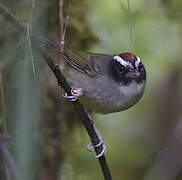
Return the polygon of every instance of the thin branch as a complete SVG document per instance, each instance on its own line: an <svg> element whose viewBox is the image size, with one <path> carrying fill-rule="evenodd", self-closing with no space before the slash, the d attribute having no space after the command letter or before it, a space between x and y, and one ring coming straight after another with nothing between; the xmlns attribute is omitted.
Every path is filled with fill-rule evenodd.
<svg viewBox="0 0 182 180"><path fill-rule="evenodd" d="M64 29L64 18L63 11L64 7L63 9L64 5L64 0L59 0L59 14L60 28L60 32L61 40L60 45L61 43L60 51L63 52L64 48L64 41L65 43L64 39L64 35L63 37L64 31L63 33Z"/></svg>
<svg viewBox="0 0 182 180"><path fill-rule="evenodd" d="M71 88L70 86L64 77L59 67L48 53L46 48L42 41L40 41L40 38L34 35L32 35L32 39L34 44L38 50L39 52L44 58L46 62L53 72L57 80L58 84L58 86L61 86L68 95L71 95ZM90 117L85 111L83 107L80 103L78 99L77 101L73 102L75 108L82 122L85 127L93 145L96 153L98 155L103 150L103 146L96 147L96 146L100 141L96 131L94 127L95 125ZM9 22L15 26L21 35L25 35L27 31L26 26L23 25L25 24L20 23L16 17L0 4L0 15L1 15L9 21ZM106 160L105 155L102 156L98 158L105 180L112 180L112 177Z"/></svg>
<svg viewBox="0 0 182 180"><path fill-rule="evenodd" d="M30 56L31 60L32 66L32 68L34 76L35 78L36 73L35 68L34 59L32 51L32 47L30 46L32 46L30 36L30 30L32 30L33 22L33 12L35 8L35 0L32 0L32 9L31 10L29 19L30 23L27 24L27 28L29 28L27 35L28 37L27 36L28 40L28 46L31 58Z"/></svg>
<svg viewBox="0 0 182 180"><path fill-rule="evenodd" d="M95 147L100 141L98 136L96 132L94 127L95 125L91 118L90 117L85 111L83 107L80 103L78 99L77 101L73 102L75 108L82 122L85 127L93 145L96 153L98 155L103 150L103 146ZM59 65L55 64L53 59L52 58L42 46L42 48L38 50L41 50L41 54L44 58L47 63L53 72L56 77L59 87L60 85L68 95L71 95L71 88L64 77L59 67ZM102 169L103 174L105 178L105 180L112 180L112 178L106 159L104 154L102 157L98 158L100 165ZM41 44L40 45L40 46L35 45L40 48ZM39 41L38 43L40 43Z"/></svg>
<svg viewBox="0 0 182 180"><path fill-rule="evenodd" d="M68 16L64 17L64 0L59 0L59 12L60 28L60 34L61 38L60 45L60 52L63 52L64 50L65 41L65 37L68 25L68 22L70 17L71 3L68 5L68 10L67 15Z"/></svg>
<svg viewBox="0 0 182 180"><path fill-rule="evenodd" d="M132 18L131 5L130 0L127 0L128 12L128 22L129 34L129 38L130 52L133 52L133 25Z"/></svg>
<svg viewBox="0 0 182 180"><path fill-rule="evenodd" d="M27 25L27 31L28 45L28 50L29 52L32 65L32 67L34 78L36 75L35 66L33 54L32 49L31 37L30 33L29 29L30 31L30 24L29 23L25 24Z"/></svg>

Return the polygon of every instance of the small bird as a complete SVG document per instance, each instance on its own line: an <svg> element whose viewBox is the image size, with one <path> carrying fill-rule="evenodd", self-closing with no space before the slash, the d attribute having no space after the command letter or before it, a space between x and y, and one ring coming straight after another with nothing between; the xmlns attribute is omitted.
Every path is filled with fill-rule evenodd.
<svg viewBox="0 0 182 180"><path fill-rule="evenodd" d="M145 88L146 78L146 73L145 68L141 61L139 57L131 53L125 53L114 55L101 54L85 52L64 51L60 51L60 47L59 45L48 40L43 43L54 49L62 56L64 60L61 64L61 68L64 75L66 79L69 83L72 88L70 97L66 93L63 97L70 99L72 101L76 101L78 98L84 106L89 110L94 111L98 113L105 114L123 111L129 108L137 103L142 96ZM94 147L102 146L102 151L95 157L99 158L106 153L106 147L101 135L94 124L94 129L100 140L99 144ZM92 150L93 146L88 144L88 149Z"/></svg>
<svg viewBox="0 0 182 180"><path fill-rule="evenodd" d="M141 59L133 54L128 52L120 54L113 55L84 52L65 51L61 52L58 44L54 43L49 40L44 40L44 44L54 49L62 56L65 61L61 63L63 68L62 69L64 75L66 79L69 83L72 88L72 96L63 96L73 101L79 99L84 106L89 110L99 113L104 114L112 113L126 110L137 103L142 96L145 88L146 78L146 73L145 68L141 61Z"/></svg>
<svg viewBox="0 0 182 180"><path fill-rule="evenodd" d="M113 55L77 52L65 51L60 55L62 55L66 63L64 64L63 73L73 89L72 90L72 96L65 96L73 101L79 99L81 102L87 109L92 110L98 113L105 114L122 111L127 109L137 103L143 94L145 86L146 78L146 73L145 68L141 61L139 57L136 56L131 53L125 53Z"/></svg>

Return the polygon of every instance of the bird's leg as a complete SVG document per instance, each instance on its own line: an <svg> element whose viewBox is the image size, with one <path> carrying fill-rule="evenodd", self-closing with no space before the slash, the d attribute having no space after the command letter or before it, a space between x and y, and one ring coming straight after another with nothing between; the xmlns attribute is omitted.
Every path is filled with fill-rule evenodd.
<svg viewBox="0 0 182 180"><path fill-rule="evenodd" d="M98 147L102 146L102 150L97 156L96 154L96 158L99 158L104 155L107 151L106 150L106 146L102 137L99 131L96 127L94 123L93 126L93 127L99 139L100 140L98 144L93 147L93 145L92 144L88 144L87 147L88 150L90 151L94 151L94 147Z"/></svg>
<svg viewBox="0 0 182 180"><path fill-rule="evenodd" d="M79 96L80 98L83 94L83 89L81 88L72 88L71 90L71 94L73 95L70 96L66 94L68 93L66 93L63 95L61 95L65 98L69 99L71 101L75 101L79 99Z"/></svg>
<svg viewBox="0 0 182 180"><path fill-rule="evenodd" d="M100 158L102 156L106 153L106 146L101 135L99 131L96 127L94 123L93 126L94 130L97 135L99 139L99 143L94 146L92 144L88 144L87 147L88 150L93 152L94 151L94 147L98 147L102 146L102 150L97 156L96 154L96 158ZM63 95L61 95L65 98L69 99L71 101L75 101L79 99L79 97L83 95L83 89L81 88L72 88L71 91L71 96L67 95L67 93L66 93ZM88 115L91 115L88 113L87 111Z"/></svg>

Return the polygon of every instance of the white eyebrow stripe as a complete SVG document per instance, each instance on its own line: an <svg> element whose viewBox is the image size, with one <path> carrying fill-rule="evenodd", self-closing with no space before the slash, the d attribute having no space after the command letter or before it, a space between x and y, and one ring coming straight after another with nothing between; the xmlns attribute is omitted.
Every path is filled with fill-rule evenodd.
<svg viewBox="0 0 182 180"><path fill-rule="evenodd" d="M139 57L137 55L137 60L135 62L135 66L138 67L141 61Z"/></svg>
<svg viewBox="0 0 182 180"><path fill-rule="evenodd" d="M129 67L133 68L132 64L130 62L126 61L119 56L117 55L115 56L114 56L113 60L115 60L125 67L129 66Z"/></svg>

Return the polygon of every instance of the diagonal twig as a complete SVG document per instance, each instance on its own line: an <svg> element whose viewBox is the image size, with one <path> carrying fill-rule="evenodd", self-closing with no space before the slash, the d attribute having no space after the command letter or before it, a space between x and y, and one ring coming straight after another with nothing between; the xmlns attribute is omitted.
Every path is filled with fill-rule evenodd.
<svg viewBox="0 0 182 180"><path fill-rule="evenodd" d="M47 51L46 47L45 49L45 43L44 45L42 41L40 41L39 37L33 34L32 35L32 41L38 50L39 52L44 58L47 64L53 72L57 80L58 84L58 86L61 86L68 95L71 95L71 88L70 86L64 77L59 67L54 61ZM103 146L96 147L96 146L100 141L96 131L94 127L95 125L91 118L90 117L86 112L83 107L80 103L78 99L77 101L73 102L73 104L88 134L94 147L95 151L97 155L103 150ZM21 35L26 35L26 34L28 30L24 24L20 23L18 19L10 12L0 4L0 15L1 15L12 24L13 24ZM102 171L105 180L112 180L112 178L109 167L108 166L105 155L102 156L98 158Z"/></svg>

